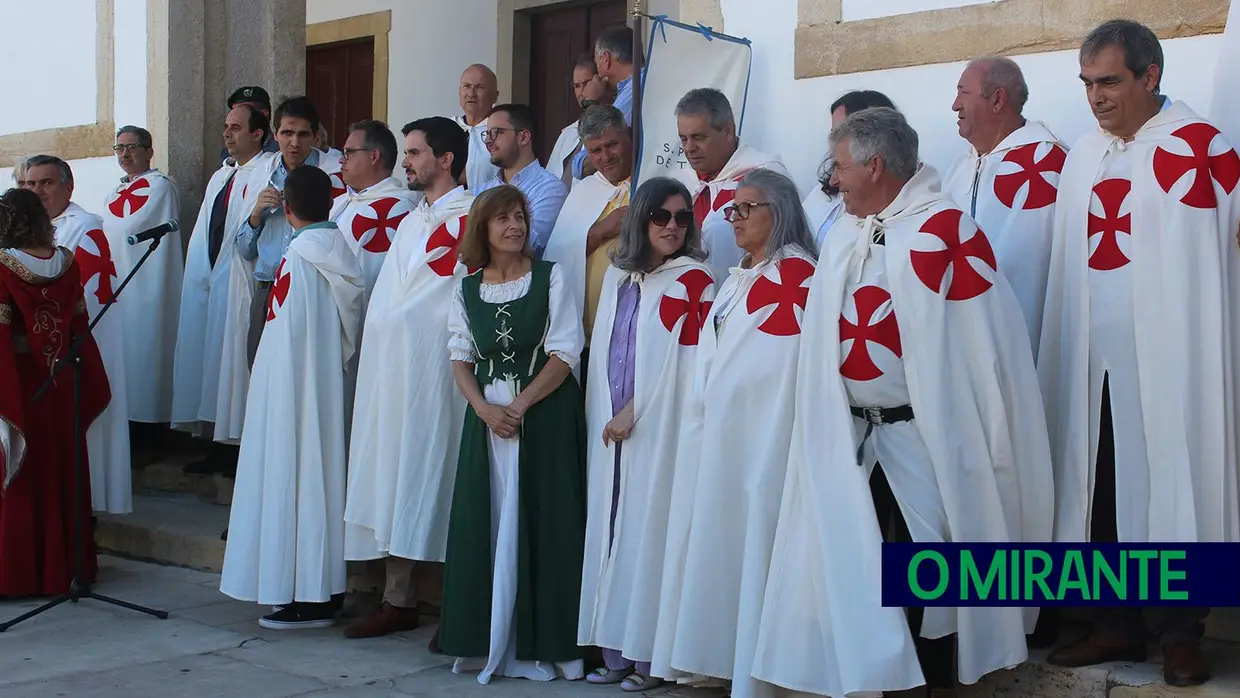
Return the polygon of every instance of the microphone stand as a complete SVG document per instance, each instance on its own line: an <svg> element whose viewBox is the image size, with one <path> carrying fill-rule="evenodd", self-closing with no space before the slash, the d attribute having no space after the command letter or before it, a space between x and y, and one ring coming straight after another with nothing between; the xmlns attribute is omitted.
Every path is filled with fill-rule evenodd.
<svg viewBox="0 0 1240 698"><path fill-rule="evenodd" d="M0 634L10 628L68 601L75 603L82 599L91 599L154 616L160 619L168 619L168 611L156 610L95 593L83 574L84 560L84 524L82 510L85 495L84 486L82 453L84 438L81 422L81 349L86 339L93 336L93 330L138 270L152 254L162 240L162 236L152 239L148 249L89 325L87 332L74 339L65 357L58 361L51 374L34 396L33 401L40 401L55 383L58 375L70 363L73 367L74 506L74 574L68 592L33 610L0 625Z"/></svg>

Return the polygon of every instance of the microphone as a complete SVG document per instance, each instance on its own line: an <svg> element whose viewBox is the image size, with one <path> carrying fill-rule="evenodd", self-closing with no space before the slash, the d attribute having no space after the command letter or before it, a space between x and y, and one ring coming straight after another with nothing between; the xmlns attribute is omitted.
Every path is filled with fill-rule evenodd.
<svg viewBox="0 0 1240 698"><path fill-rule="evenodd" d="M135 235L128 236L127 241L129 245L136 245L151 240L155 240L161 238L168 233L179 230L179 224L175 221L171 221L141 232Z"/></svg>

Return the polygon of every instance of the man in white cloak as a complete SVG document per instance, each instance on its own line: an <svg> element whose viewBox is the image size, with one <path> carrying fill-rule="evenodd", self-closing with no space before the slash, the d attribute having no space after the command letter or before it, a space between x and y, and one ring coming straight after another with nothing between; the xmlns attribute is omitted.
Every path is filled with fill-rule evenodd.
<svg viewBox="0 0 1240 698"><path fill-rule="evenodd" d="M833 161L829 152L821 164L818 179L818 185L803 199L803 207L812 231L814 232L818 250L823 247L828 232L844 213L843 203L838 190L831 183ZM890 99L881 92L869 90L847 92L833 103L830 110L831 128L837 126L853 113L868 108L881 106L895 108Z"/></svg>
<svg viewBox="0 0 1240 698"><path fill-rule="evenodd" d="M1068 150L1043 123L1028 120L1021 114L1028 97L1028 87L1017 63L1005 57L986 57L973 60L961 74L953 107L958 116L958 132L969 144L969 150L957 159L944 178L944 191L979 224L993 244L999 271L1004 275L1020 300L1036 362L1039 341L1059 180Z"/></svg>
<svg viewBox="0 0 1240 698"><path fill-rule="evenodd" d="M347 445L346 367L355 351L361 319L363 289L359 264L336 225L328 221L331 183L328 175L315 167L295 169L284 182L282 208L295 233L276 273L276 283L270 295L264 331L253 369L220 589L233 598L277 607L258 622L270 630L330 626L346 590L343 513L345 500Z"/></svg>
<svg viewBox="0 0 1240 698"><path fill-rule="evenodd" d="M249 210L244 207L242 192L251 165L262 150L270 129L265 115L250 104L239 104L226 115L223 137L229 156L208 182L198 216L188 244L174 361L172 426L210 440L214 435L214 426L220 419L217 400L227 318L240 307L231 294L229 281L232 267L239 259L228 232L241 225ZM186 465L189 473L228 472L235 468L238 447L213 441L212 451L205 460Z"/></svg>
<svg viewBox="0 0 1240 698"><path fill-rule="evenodd" d="M123 305L117 309L124 317L125 332L130 346L144 349L126 353L127 401L130 421L157 424L171 422L175 347L184 262L182 236L178 231L162 236L155 250L126 286ZM167 175L150 167L154 153L151 134L145 129L130 125L118 129L114 147L119 165L125 173L115 191L107 197L104 209L104 228L118 261L118 273L123 279L153 243L147 241L129 249L127 237L166 223L179 221L179 190Z"/></svg>
<svg viewBox="0 0 1240 698"><path fill-rule="evenodd" d="M449 118L431 117L406 124L404 165L411 189L425 193L425 198L402 222L375 285L365 319L356 394L365 397L354 408L349 457L345 550L347 560L386 559L386 581L381 610L346 629L347 638L375 637L418 627L417 597L414 581L415 561L444 562L465 403L455 385L446 346L449 338L448 317L453 292L466 272L456 256L473 196L457 183L466 167L469 144L466 133Z"/></svg>
<svg viewBox="0 0 1240 698"><path fill-rule="evenodd" d="M777 156L768 155L740 142L731 105L724 93L712 88L698 88L689 91L677 104L675 110L681 143L691 168L672 173L686 185L694 199L694 211L703 234L704 245L709 255L707 261L717 279L727 278L731 268L739 263L743 252L736 244L731 225L724 219L722 211L733 199L739 182L748 171L762 167L788 175L787 170Z"/></svg>
<svg viewBox="0 0 1240 698"><path fill-rule="evenodd" d="M490 68L482 64L473 64L462 73L459 88L459 102L463 113L454 120L467 133L469 148L467 165L464 171L464 181L457 180L464 185L470 193L477 194L476 189L493 178L500 168L492 163L484 137L489 128L488 119L499 95L497 78Z"/></svg>
<svg viewBox="0 0 1240 698"><path fill-rule="evenodd" d="M551 154L548 158L545 167L554 174L571 190L575 181L584 178L583 166L585 161L584 152L585 147L579 133L580 119L563 128L555 143ZM578 57L573 69L572 84L575 99L583 112L589 107L598 104L601 100L589 100L584 97L585 87L598 79L596 62L592 53L588 52Z"/></svg>
<svg viewBox="0 0 1240 698"><path fill-rule="evenodd" d="M880 107L859 111L831 132L835 177L848 213L828 238L811 285L803 325L789 462L752 676L780 686L821 695L838 696L910 689L925 682L934 697L959 682L971 685L990 672L1016 666L1027 659L1025 631L1032 629L1037 609L985 607L908 609L882 606L881 587L874 575L857 571L881 569L881 541L1006 543L1049 540L1053 499L1049 450L1038 382L1017 299L997 267L987 235L941 191L936 170L918 164L918 137L898 110Z"/></svg>
<svg viewBox="0 0 1240 698"><path fill-rule="evenodd" d="M1240 328L1235 299L1240 298L1240 254L1234 237L1240 220L1240 156L1216 127L1159 92L1164 61L1160 43L1151 29L1126 19L1103 23L1086 38L1080 51L1081 78L1099 127L1075 143L1064 166L1056 214L1039 364L1056 471L1055 540L1064 542L1179 543L1240 541L1236 465L1236 358ZM1079 642L1059 648L1048 657L1053 664L1071 666L1146 659L1146 630L1141 607L1099 608L1094 631ZM1182 686L1204 683L1211 674L1199 648L1208 608L1164 607L1156 610L1166 683Z"/></svg>
<svg viewBox="0 0 1240 698"><path fill-rule="evenodd" d="M95 511L126 515L132 511L131 456L125 373L126 340L122 307L129 299L127 287L125 295L114 304L93 330L112 391L112 400L104 411L89 427L86 434L91 483L92 506ZM56 230L56 244L73 251L81 275L88 313L92 322L112 297L122 279L109 239L104 232L102 219L70 201L74 186L73 174L68 164L55 156L39 155L26 160L22 187L33 189L45 206Z"/></svg>
<svg viewBox="0 0 1240 698"><path fill-rule="evenodd" d="M344 234L362 269L367 303L399 226L421 198L421 194L410 190L400 181L391 176L397 160L398 148L395 136L384 121L364 120L351 125L344 149L346 155L340 171L348 191L336 198L330 216Z"/></svg>

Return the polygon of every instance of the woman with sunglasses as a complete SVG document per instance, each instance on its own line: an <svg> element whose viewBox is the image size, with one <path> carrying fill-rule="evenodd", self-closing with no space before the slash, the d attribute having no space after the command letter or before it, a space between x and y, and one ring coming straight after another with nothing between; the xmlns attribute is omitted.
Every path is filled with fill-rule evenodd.
<svg viewBox="0 0 1240 698"><path fill-rule="evenodd" d="M745 256L720 287L699 344L693 393L686 404L690 425L680 440L674 496L677 506L670 523L653 673L666 678L682 679L692 675L731 679L733 698L771 695L772 690L750 676L784 483L794 412L794 389L797 381L801 318L817 258L816 245L795 184L785 175L765 168L749 172L738 185L734 201L723 211Z"/></svg>
<svg viewBox="0 0 1240 698"><path fill-rule="evenodd" d="M670 178L655 178L639 186L623 222L618 244L605 277L593 332L587 382L589 498L585 564L583 569L579 643L603 648L605 666L586 677L591 684L620 684L625 692L641 692L661 685L661 680L650 675L669 517L677 451L698 341L714 296L714 280L706 259L686 186Z"/></svg>
<svg viewBox="0 0 1240 698"><path fill-rule="evenodd" d="M468 269L482 269L467 276L457 287L449 317L449 352L457 385L468 404L462 434L449 524L443 586L444 598L438 648L457 658L454 672L479 671L478 681L486 685L494 675L550 682L557 676L578 680L584 675L583 652L575 637L585 525L585 415L580 389L572 374L584 344L580 309L557 264L531 259L527 201L516 187L505 184L480 194L471 206L458 255Z"/></svg>

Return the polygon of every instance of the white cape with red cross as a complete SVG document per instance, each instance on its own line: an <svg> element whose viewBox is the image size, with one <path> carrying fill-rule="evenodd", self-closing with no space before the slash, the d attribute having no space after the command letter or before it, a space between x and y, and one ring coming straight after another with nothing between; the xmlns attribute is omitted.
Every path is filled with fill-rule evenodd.
<svg viewBox="0 0 1240 698"><path fill-rule="evenodd" d="M734 268L719 290L702 334L696 358L692 393L686 403L677 453L652 674L677 679L680 672L731 679L733 696L762 695L750 673L784 485L793 419L802 319L816 262L807 252L790 246L778 257L748 269Z"/></svg>
<svg viewBox="0 0 1240 698"><path fill-rule="evenodd" d="M704 181L690 168L675 170L672 174L686 185L694 205L695 215L702 230L703 244L709 254L707 261L717 279L727 278L731 268L739 264L743 252L736 244L732 224L725 220L723 209L734 200L736 190L745 174L754 169L763 168L789 175L779 156L772 156L740 143L722 170L709 181Z"/></svg>
<svg viewBox="0 0 1240 698"><path fill-rule="evenodd" d="M754 677L791 689L832 696L872 695L915 687L924 681L903 609L881 606L881 539L866 469L856 464L859 433L841 374L841 315L850 278L860 272L875 227L884 231L886 273L901 338L902 354L915 425L930 458L951 542L1043 541L1050 538L1053 501L1048 442L1035 370L1018 301L996 266L988 238L941 191L937 172L925 165L885 210L864 221L846 215L827 238L809 294L801 344L789 462L753 670ZM959 680L970 685L989 672L1018 665L1027 658L1025 632L1032 631L1037 609L1003 608L927 608L921 634L934 638L957 632Z"/></svg>
<svg viewBox="0 0 1240 698"><path fill-rule="evenodd" d="M291 243L277 271L269 301L265 327L254 363L240 450L220 590L233 598L268 605L283 605L293 601L324 602L345 591L344 520L349 394L347 366L356 351L361 322L363 289L359 264L342 236L332 228L305 229Z"/></svg>
<svg viewBox="0 0 1240 698"><path fill-rule="evenodd" d="M353 415L349 459L345 554L349 560L374 559L390 555L408 559L442 562L445 558L449 517L466 403L456 387L450 363L448 317L454 291L467 272L456 256L473 198L459 186L430 205L424 200L403 220L378 277L366 313L357 376L358 401Z"/></svg>
<svg viewBox="0 0 1240 698"><path fill-rule="evenodd" d="M1133 531L1149 531L1136 542L1240 542L1237 512L1237 353L1240 349L1240 255L1235 238L1240 219L1240 157L1225 136L1178 101L1148 121L1127 144L1099 130L1086 135L1074 145L1062 175L1038 365L1055 463L1056 541L1088 541L1100 405L1090 395L1100 393L1101 376L1090 377L1089 259L1091 236L1127 234L1131 264L1136 361L1148 461L1148 506L1128 507L1137 512L1116 521L1121 541L1129 541ZM1129 195L1107 209L1090 203L1108 151L1124 148L1131 165ZM1117 477L1116 501L1131 501L1130 483ZM1121 433L1122 406L1115 406L1116 435Z"/></svg>
<svg viewBox="0 0 1240 698"><path fill-rule="evenodd" d="M365 299L367 304L380 271L400 224L421 199L421 193L411 191L402 183L394 178L389 177L360 192L349 191L336 197L329 218L337 224L361 266L366 290Z"/></svg>
<svg viewBox="0 0 1240 698"><path fill-rule="evenodd" d="M674 476L680 466L676 456L693 375L693 361L715 293L714 279L707 265L685 256L670 260L646 275L631 275L611 265L604 278L592 339L586 386L588 485L586 544L582 577L578 644L619 650L635 661L650 661L653 657L655 634ZM609 543L616 444L604 445L601 434L613 415L610 387L617 379L609 374L609 354L620 286L631 278L640 285L640 300L635 321L634 404L635 424L620 449L618 506L613 539Z"/></svg>
<svg viewBox="0 0 1240 698"><path fill-rule="evenodd" d="M1020 301L1036 359L1039 340L1051 245L1053 219L1060 175L1068 150L1041 122L1030 121L1010 134L988 154L981 156L972 147L953 164L944 178L944 192L978 223L992 242L998 266Z"/></svg>
<svg viewBox="0 0 1240 698"><path fill-rule="evenodd" d="M136 422L166 423L171 421L175 349L184 264L182 234L178 231L167 234L121 293L118 310L124 317L125 332L131 348L126 357L129 419ZM153 170L120 184L107 199L103 211L104 227L118 262L118 274L122 280L152 244L148 241L130 248L126 238L162 224L179 220L179 192L177 186L163 173Z"/></svg>
<svg viewBox="0 0 1240 698"><path fill-rule="evenodd" d="M122 303L129 301L127 295L112 306L93 331L111 387L112 400L87 431L87 451L90 469L92 505L94 510L123 515L132 511L131 462L126 385L126 337ZM81 275L89 317L92 322L120 284L119 271L110 242L104 233L102 219L71 202L64 212L54 220L57 244L73 252Z"/></svg>
<svg viewBox="0 0 1240 698"><path fill-rule="evenodd" d="M587 249L587 238L591 226L598 221L600 215L614 199L623 196L630 185L628 179L619 186L613 184L599 171L576 182L566 199L557 218L543 255L543 259L556 263L564 275L566 287L575 295L577 307L585 308Z"/></svg>

